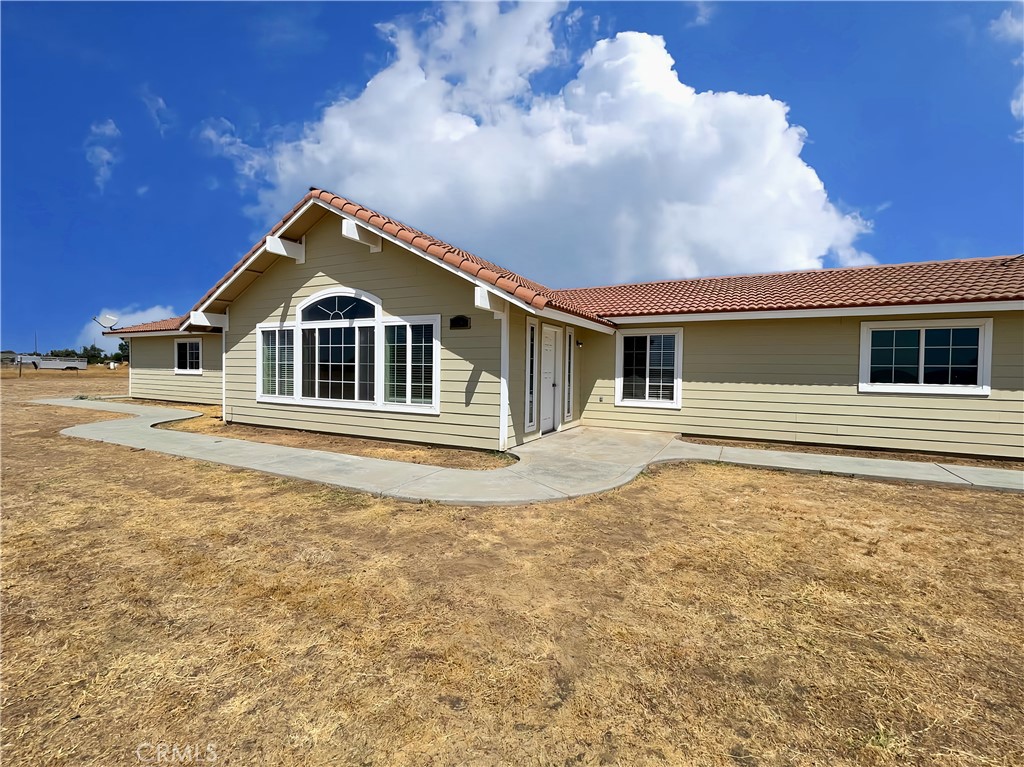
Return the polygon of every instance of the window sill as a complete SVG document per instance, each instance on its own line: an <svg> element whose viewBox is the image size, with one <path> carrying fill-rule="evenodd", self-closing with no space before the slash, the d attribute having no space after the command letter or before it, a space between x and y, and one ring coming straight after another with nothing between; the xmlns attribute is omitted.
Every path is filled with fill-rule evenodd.
<svg viewBox="0 0 1024 767"><path fill-rule="evenodd" d="M190 370L174 369L174 375L203 375L203 369L195 370Z"/></svg>
<svg viewBox="0 0 1024 767"><path fill-rule="evenodd" d="M973 386L922 384L882 384L860 383L858 387L858 393L874 393L897 394L956 396L963 396L986 397L991 395L991 386Z"/></svg>
<svg viewBox="0 0 1024 767"><path fill-rule="evenodd" d="M678 401L658 400L627 400L619 399L615 401L615 407L650 408L679 410L682 404Z"/></svg>
<svg viewBox="0 0 1024 767"><path fill-rule="evenodd" d="M328 400L268 395L258 395L255 400L260 403L331 409L368 411L382 413L398 413L424 415L440 415L440 408L436 405L405 405L401 404Z"/></svg>

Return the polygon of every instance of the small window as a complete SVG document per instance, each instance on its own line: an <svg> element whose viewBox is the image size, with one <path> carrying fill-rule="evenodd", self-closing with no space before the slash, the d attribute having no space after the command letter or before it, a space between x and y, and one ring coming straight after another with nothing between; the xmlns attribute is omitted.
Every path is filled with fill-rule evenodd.
<svg viewBox="0 0 1024 767"><path fill-rule="evenodd" d="M681 330L652 332L627 332L619 336L619 349L617 357L616 405L659 407L679 407L681 389L680 372Z"/></svg>
<svg viewBox="0 0 1024 767"><path fill-rule="evenodd" d="M201 340L181 339L175 341L175 364L174 373L179 374L202 374L201 358Z"/></svg>
<svg viewBox="0 0 1024 767"><path fill-rule="evenodd" d="M989 394L989 384L991 320L968 319L962 320L899 321L862 323L860 392L900 393Z"/></svg>

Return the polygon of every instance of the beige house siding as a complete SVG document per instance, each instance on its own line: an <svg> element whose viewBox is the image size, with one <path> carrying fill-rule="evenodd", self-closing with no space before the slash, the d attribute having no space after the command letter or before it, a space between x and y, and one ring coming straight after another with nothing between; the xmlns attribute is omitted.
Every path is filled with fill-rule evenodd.
<svg viewBox="0 0 1024 767"><path fill-rule="evenodd" d="M1024 458L1024 312L1006 312L983 315L993 317L992 392L988 397L858 393L860 333L861 321L938 319L955 315L932 315L697 322L683 324L682 351L682 408L674 410L614 406L615 338L586 332L581 382L585 401L585 425L672 431L695 435Z"/></svg>
<svg viewBox="0 0 1024 767"><path fill-rule="evenodd" d="M130 339L131 349L129 371L129 381L130 395L135 398L204 404L220 404L222 393L222 339L220 334L193 334L179 336L135 337ZM175 374L175 342L177 338L202 339L202 374Z"/></svg>
<svg viewBox="0 0 1024 767"><path fill-rule="evenodd" d="M500 324L491 311L481 311L474 306L474 284L385 240L381 253L371 253L366 246L341 237L339 218L329 215L306 234L305 264L279 259L229 307L230 327L227 337L226 418L234 422L389 439L491 449L499 447ZM440 415L350 409L286 403L256 402L257 354L256 328L259 323L293 321L297 304L315 293L335 286L363 290L381 299L385 316L440 315ZM471 317L471 329L449 330L449 319L456 314Z"/></svg>

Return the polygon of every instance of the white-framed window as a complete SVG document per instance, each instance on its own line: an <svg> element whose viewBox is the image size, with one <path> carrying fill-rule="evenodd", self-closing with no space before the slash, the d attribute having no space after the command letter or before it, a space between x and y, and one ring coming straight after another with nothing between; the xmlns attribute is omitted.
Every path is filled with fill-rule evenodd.
<svg viewBox="0 0 1024 767"><path fill-rule="evenodd" d="M988 396L991 390L992 318L861 322L859 380L858 391L866 393L899 393Z"/></svg>
<svg viewBox="0 0 1024 767"><path fill-rule="evenodd" d="M682 328L657 328L632 331L619 331L616 335L616 359L615 404L621 406L668 408L678 409L681 405L681 374Z"/></svg>
<svg viewBox="0 0 1024 767"><path fill-rule="evenodd" d="M193 339L175 339L174 374L179 375L202 375L202 339L197 338Z"/></svg>
<svg viewBox="0 0 1024 767"><path fill-rule="evenodd" d="M259 386L260 394L267 396L293 397L294 393L295 368L294 363L294 330L290 328L261 329L261 362Z"/></svg>
<svg viewBox="0 0 1024 767"><path fill-rule="evenodd" d="M537 398L539 371L539 343L538 324L536 319L527 317L526 321L525 386L525 432L531 432L537 428Z"/></svg>
<svg viewBox="0 0 1024 767"><path fill-rule="evenodd" d="M316 406L439 414L440 366L440 315L405 317L384 316L380 299L365 292L349 289L321 291L298 305L294 322L258 325L258 399L271 402L290 402Z"/></svg>
<svg viewBox="0 0 1024 767"><path fill-rule="evenodd" d="M564 400L565 409L564 414L564 421L569 422L573 420L574 401L573 398L574 371L573 369L576 349L575 344L575 336L573 328L566 328L566 334L564 376L565 391Z"/></svg>

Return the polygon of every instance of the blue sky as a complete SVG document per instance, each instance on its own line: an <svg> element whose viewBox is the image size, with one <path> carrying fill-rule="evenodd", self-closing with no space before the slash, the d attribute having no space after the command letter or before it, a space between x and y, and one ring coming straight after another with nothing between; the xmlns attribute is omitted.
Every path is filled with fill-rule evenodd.
<svg viewBox="0 0 1024 767"><path fill-rule="evenodd" d="M109 311L126 323L184 312L313 184L345 195L556 288L658 278L1009 254L1024 251L1022 5L1003 3L725 3L431 5L408 3L257 4L3 3L0 9L2 40L2 347L30 351L36 333L41 351L100 340L90 317Z"/></svg>

